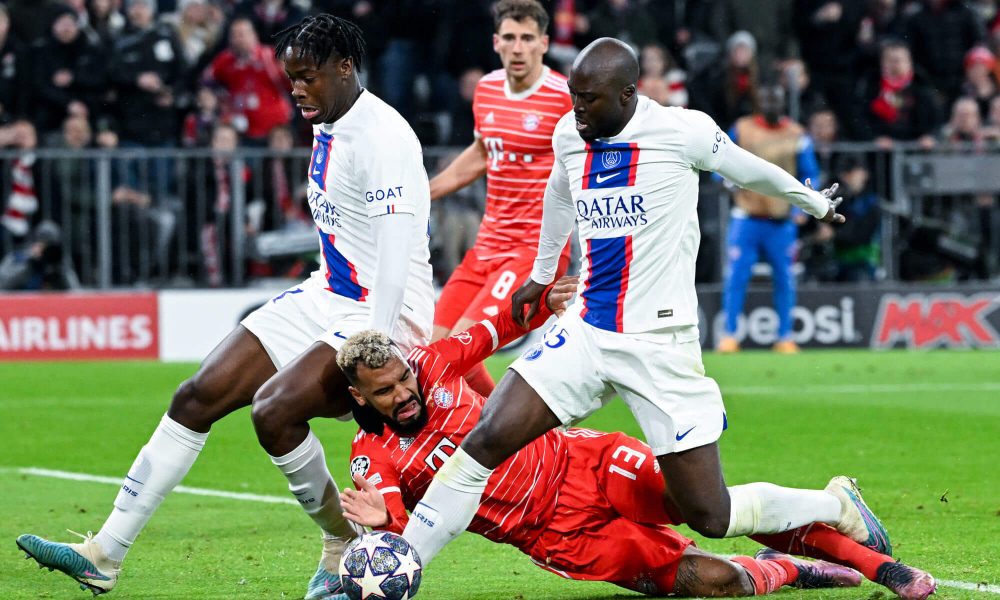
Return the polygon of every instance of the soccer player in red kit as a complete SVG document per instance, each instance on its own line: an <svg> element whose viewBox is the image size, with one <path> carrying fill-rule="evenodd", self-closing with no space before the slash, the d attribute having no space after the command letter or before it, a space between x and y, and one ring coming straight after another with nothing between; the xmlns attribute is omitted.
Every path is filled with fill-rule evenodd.
<svg viewBox="0 0 1000 600"><path fill-rule="evenodd" d="M496 314L509 304L512 293L530 274L540 230L543 194L554 160L551 138L556 123L572 106L565 77L543 65L542 58L548 48L548 14L536 0L501 0L495 10L494 48L504 67L482 77L474 94L473 109L476 138L448 167L430 181L432 200L448 195L487 175L486 209L475 243L448 280L436 305L433 337L434 341L464 330L482 319ZM488 397L494 382L482 364L472 365L466 378L476 391ZM559 262L558 277L565 273L569 263L568 244Z"/></svg>
<svg viewBox="0 0 1000 600"><path fill-rule="evenodd" d="M513 544L541 567L570 579L607 581L643 593L716 596L763 594L786 584L804 588L860 585L860 575L851 569L821 561L803 561L766 548L755 558L744 556L729 560L694 549L691 541L666 526L680 519L664 498L665 485L650 447L621 433L606 433L585 429L551 430L522 449L494 471L470 529L492 541ZM353 441L351 471L359 491L345 490L341 496L346 516L359 524L401 533L409 518L406 511L418 502L435 474L479 419L485 399L470 388L461 374L502 345L524 333L506 310L452 337L414 348L405 359L387 337L375 331L352 335L338 355L338 364L352 383L351 392L359 406L354 413L363 429ZM785 551L826 558L857 568L873 580L881 567L894 559L874 552L820 523L797 530L753 539ZM543 312L531 321L532 328L540 326L553 310L561 313L575 290L576 278L562 278L546 294Z"/></svg>

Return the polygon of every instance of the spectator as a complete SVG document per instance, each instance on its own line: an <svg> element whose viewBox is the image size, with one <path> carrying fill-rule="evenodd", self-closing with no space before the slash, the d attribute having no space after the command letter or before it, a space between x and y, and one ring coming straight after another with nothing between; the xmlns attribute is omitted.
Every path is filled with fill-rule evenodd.
<svg viewBox="0 0 1000 600"><path fill-rule="evenodd" d="M459 90L459 100L454 103L451 115L451 126L448 144L454 146L462 145L475 136L475 127L472 109L472 105L476 86L485 73L481 69L472 68L461 74L458 84Z"/></svg>
<svg viewBox="0 0 1000 600"><path fill-rule="evenodd" d="M963 63L967 52L983 40L984 32L981 24L975 14L964 2L957 0L923 0L921 9L905 21L905 35L912 51L913 61L929 74L931 83L942 93L949 103L960 94L962 85Z"/></svg>
<svg viewBox="0 0 1000 600"><path fill-rule="evenodd" d="M975 99L982 119L988 115L990 102L1000 91L994 73L994 69L996 61L994 56L986 47L978 46L967 52L965 59L965 80L962 87L964 96Z"/></svg>
<svg viewBox="0 0 1000 600"><path fill-rule="evenodd" d="M274 126L289 124L291 117L288 82L271 48L260 43L252 24L247 18L238 18L231 23L229 31L229 47L212 62L206 74L207 80L218 84L228 93L228 103L233 116L233 124L238 132L243 132L250 142L261 146L266 143L267 135Z"/></svg>
<svg viewBox="0 0 1000 600"><path fill-rule="evenodd" d="M33 58L32 105L36 126L43 134L57 130L67 115L90 117L106 85L105 56L99 47L82 34L73 11L65 7L58 14L51 26L50 36L33 44L31 52Z"/></svg>
<svg viewBox="0 0 1000 600"><path fill-rule="evenodd" d="M195 109L185 117L182 134L182 144L186 147L209 147L212 131L216 124L229 121L230 117L223 112L223 108L214 90L208 86L200 86L195 97Z"/></svg>
<svg viewBox="0 0 1000 600"><path fill-rule="evenodd" d="M878 67L881 44L887 39L902 38L904 33L903 28L904 18L897 9L897 0L866 0L867 7L857 32L857 48L859 60L858 67L862 72Z"/></svg>
<svg viewBox="0 0 1000 600"><path fill-rule="evenodd" d="M237 5L233 14L235 19L244 18L251 22L257 34L258 39L265 40L271 40L277 32L299 23L307 14L291 0L244 0Z"/></svg>
<svg viewBox="0 0 1000 600"><path fill-rule="evenodd" d="M12 32L24 46L30 46L36 42L47 37L51 25L58 15L68 10L65 2L58 0L8 0L6 4L10 17Z"/></svg>
<svg viewBox="0 0 1000 600"><path fill-rule="evenodd" d="M785 88L788 99L789 116L797 121L804 121L804 115L812 114L821 107L830 107L822 93L816 86L805 64L800 59L791 59L784 62L778 77L781 86ZM849 110L849 104L843 103L844 109ZM845 95L842 89L837 93L841 96ZM845 89L850 89L851 85L845 85Z"/></svg>
<svg viewBox="0 0 1000 600"><path fill-rule="evenodd" d="M970 144L977 149L983 149L985 137L978 104L973 98L963 97L956 100L952 106L951 117L949 121L942 129L942 140L949 145L960 146L966 146Z"/></svg>
<svg viewBox="0 0 1000 600"><path fill-rule="evenodd" d="M929 88L914 70L909 49L903 42L889 41L882 47L880 71L861 84L856 105L858 115L854 121L858 129L858 138L865 140L874 140L883 149L891 148L894 140L917 141L925 148L933 147L934 140L931 134L938 122L938 111L935 97Z"/></svg>
<svg viewBox="0 0 1000 600"><path fill-rule="evenodd" d="M11 185L5 208L0 220L7 235L15 240L23 240L32 229L39 216L39 200L36 188L36 172L37 168L35 150L38 142L35 128L27 121L21 121L0 129L0 144L14 147L22 151L11 163L10 179Z"/></svg>
<svg viewBox="0 0 1000 600"><path fill-rule="evenodd" d="M845 0L803 0L796 3L794 17L802 57L813 76L812 81L815 90L838 115L845 116L850 113L850 97L844 91L853 88L855 75L854 70L858 56L857 36L863 16L864 6L862 2Z"/></svg>
<svg viewBox="0 0 1000 600"><path fill-rule="evenodd" d="M119 133L123 145L173 146L178 136L178 115L176 104L182 92L183 61L179 44L171 28L164 24L154 22L154 0L129 0L127 6L128 25L115 46L111 69L111 78L117 87L119 99L116 111L121 119Z"/></svg>
<svg viewBox="0 0 1000 600"><path fill-rule="evenodd" d="M379 59L379 90L383 99L397 110L405 119L414 120L417 110L414 86L417 75L422 74L428 77L431 87L431 93L440 101L432 103L438 106L445 106L448 100L442 92L447 88L440 76L448 49L426 42L438 38L443 23L435 14L443 0L383 0L380 7L385 32L386 46Z"/></svg>
<svg viewBox="0 0 1000 600"><path fill-rule="evenodd" d="M688 103L688 93L686 87L686 73L678 68L673 58L664 47L658 44L648 44L642 48L640 55L641 61L641 76L639 82L639 91L664 106L677 106L686 107Z"/></svg>
<svg viewBox="0 0 1000 600"><path fill-rule="evenodd" d="M300 165L293 159L294 139L290 126L277 126L270 131L268 138L268 148L276 154L267 160L263 179L264 207L263 215L255 228L259 230L290 228L307 226L313 228L312 220L300 189Z"/></svg>
<svg viewBox="0 0 1000 600"><path fill-rule="evenodd" d="M874 281L880 261L880 249L879 238L881 214L880 209L881 200L868 186L870 174L863 160L853 157L844 157L837 169L837 180L841 185L838 192L845 199L838 211L845 215L846 222L834 229L825 223L817 222L820 227L830 228L832 233L834 256L836 266L835 281L846 282Z"/></svg>
<svg viewBox="0 0 1000 600"><path fill-rule="evenodd" d="M435 276L442 286L474 243L476 238L484 210L484 201L486 194L485 179L482 178L450 195L432 203L432 226L434 233L431 238L432 250L432 260ZM445 154L439 158L436 170L440 170L448 165L456 158L456 154Z"/></svg>
<svg viewBox="0 0 1000 600"><path fill-rule="evenodd" d="M835 162L835 154L832 146L839 140L839 123L836 115L830 108L820 107L811 114L808 120L808 132L813 141L818 162L820 166L820 181L814 183L819 187L826 187L831 184L832 167Z"/></svg>
<svg viewBox="0 0 1000 600"><path fill-rule="evenodd" d="M994 140L1000 140L1000 96L996 96L991 100L984 126L984 135L987 139Z"/></svg>
<svg viewBox="0 0 1000 600"><path fill-rule="evenodd" d="M762 73L769 75L777 64L786 59L800 57L793 17L793 6L796 0L755 0L751 2L744 0L714 0L709 24L710 32L718 42L729 39L736 32L745 31L752 35L756 43L756 57Z"/></svg>
<svg viewBox="0 0 1000 600"><path fill-rule="evenodd" d="M96 232L97 207L95 191L96 187L96 173L92 159L87 158L67 158L54 162L56 179L55 191L63 203L63 215L64 249L68 251L72 262L86 278L96 267L95 249L97 245ZM79 116L70 116L64 121L58 146L68 150L82 150L90 147L93 139L92 131L88 120Z"/></svg>
<svg viewBox="0 0 1000 600"><path fill-rule="evenodd" d="M600 0L593 9L586 14L587 32L590 41L601 37L613 37L621 40L637 48L650 44L658 42L656 23L645 5L637 0Z"/></svg>
<svg viewBox="0 0 1000 600"><path fill-rule="evenodd" d="M22 44L10 34L10 19L6 7L0 5L0 124L5 124L23 115L27 107L27 86L24 82L28 75L26 67L26 58Z"/></svg>
<svg viewBox="0 0 1000 600"><path fill-rule="evenodd" d="M737 118L755 112L757 103L758 67L755 56L756 50L756 43L752 35L745 31L739 31L732 35L726 43L726 59L722 69L710 68L702 72L699 77L691 82L690 91L691 108L701 110L712 116L721 127L728 128Z"/></svg>
<svg viewBox="0 0 1000 600"><path fill-rule="evenodd" d="M120 13L114 0L90 0L87 15L87 31L92 40L97 41L104 49L109 50L113 48L116 41L125 29L126 23L124 16Z"/></svg>
<svg viewBox="0 0 1000 600"><path fill-rule="evenodd" d="M231 237L230 215L232 199L232 179L231 156L240 144L239 132L232 125L219 122L213 130L210 146L214 152L211 157L191 159L188 170L185 214L186 249L185 260L182 266L188 275L194 275L200 281L214 287L221 286L224 280L223 275L231 261L231 247L226 243ZM243 173L244 182L249 181L250 171L246 168Z"/></svg>
<svg viewBox="0 0 1000 600"><path fill-rule="evenodd" d="M64 254L61 230L58 225L51 221L43 221L35 229L27 242L6 255L0 263L0 290L28 290L33 291L74 289L79 287L79 281Z"/></svg>
<svg viewBox="0 0 1000 600"><path fill-rule="evenodd" d="M186 66L192 68L199 63L206 52L216 47L220 37L222 25L210 8L207 0L181 0L179 7L179 11L171 17L171 21L181 47Z"/></svg>

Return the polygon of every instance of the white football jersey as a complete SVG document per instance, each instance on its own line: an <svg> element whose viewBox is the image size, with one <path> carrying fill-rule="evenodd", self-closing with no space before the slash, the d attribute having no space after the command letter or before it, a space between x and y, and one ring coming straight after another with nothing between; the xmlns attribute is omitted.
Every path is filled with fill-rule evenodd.
<svg viewBox="0 0 1000 600"><path fill-rule="evenodd" d="M429 184L423 163L422 148L413 130L397 111L364 89L356 102L345 115L333 123L314 126L314 140L308 179L308 203L320 237L321 267L310 276L332 293L363 305L369 303L378 265L378 252L371 220L385 214L406 213L414 215L411 248L386 248L381 252L407 252L410 258L410 270L403 301L402 315L429 328L433 313L433 292L428 248Z"/></svg>
<svg viewBox="0 0 1000 600"><path fill-rule="evenodd" d="M556 159L545 202L570 203L575 208L582 256L579 296L573 307L588 324L611 332L637 333L698 323L695 283L695 264L700 238L697 210L699 171L717 169L732 142L706 113L675 107L663 107L641 95L634 115L620 134L586 144L576 130L573 112L562 117L555 130L553 143Z"/></svg>

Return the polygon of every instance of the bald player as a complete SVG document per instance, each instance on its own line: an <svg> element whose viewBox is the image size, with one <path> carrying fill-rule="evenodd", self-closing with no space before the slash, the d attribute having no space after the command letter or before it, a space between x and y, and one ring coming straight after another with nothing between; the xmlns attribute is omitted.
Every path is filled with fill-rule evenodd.
<svg viewBox="0 0 1000 600"><path fill-rule="evenodd" d="M403 532L427 564L444 545L470 524L492 471L528 443L550 429L585 418L617 394L625 401L641 426L666 482L666 495L694 531L715 538L784 532L814 521L827 524L867 547L891 555L888 533L863 501L852 479L837 476L822 490L800 490L759 483L726 487L717 442L728 422L718 385L704 374L699 341L694 273L700 234L696 212L699 171L714 171L741 187L784 200L827 223L843 223L832 188L819 193L806 187L788 173L736 146L708 115L697 111L661 106L635 93L639 70L635 53L618 39L602 38L588 45L575 61L568 83L574 108L558 122L552 139L556 161L545 191L542 230L532 276L513 296L513 317L522 324L536 313L542 292L553 280L559 254L576 222L583 256L577 299L541 339L512 364L482 412L482 419L439 471ZM933 578L897 563L888 563L881 577L910 576L920 597L933 590Z"/></svg>

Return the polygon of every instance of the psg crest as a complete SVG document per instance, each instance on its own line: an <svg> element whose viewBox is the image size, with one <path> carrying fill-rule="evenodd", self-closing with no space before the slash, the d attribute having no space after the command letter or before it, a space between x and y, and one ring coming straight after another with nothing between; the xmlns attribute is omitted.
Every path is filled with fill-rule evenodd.
<svg viewBox="0 0 1000 600"><path fill-rule="evenodd" d="M602 153L602 165L607 169L612 169L618 166L621 161L621 153L617 150L609 150Z"/></svg>

